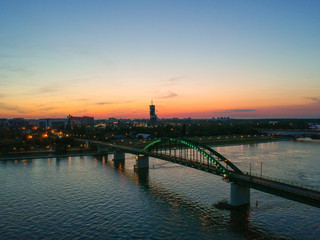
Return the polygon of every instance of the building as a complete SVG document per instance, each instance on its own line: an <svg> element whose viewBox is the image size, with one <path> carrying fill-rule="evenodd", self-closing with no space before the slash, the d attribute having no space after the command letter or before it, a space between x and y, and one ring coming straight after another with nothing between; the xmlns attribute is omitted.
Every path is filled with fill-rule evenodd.
<svg viewBox="0 0 320 240"><path fill-rule="evenodd" d="M8 119L2 118L0 118L0 128L4 128L9 126L9 124Z"/></svg>
<svg viewBox="0 0 320 240"><path fill-rule="evenodd" d="M155 113L155 105L153 105L153 101L151 101L150 110L150 124L151 126L155 126L157 122L157 115Z"/></svg>
<svg viewBox="0 0 320 240"><path fill-rule="evenodd" d="M44 129L49 129L47 128L54 129L65 129L68 121L64 118L57 118L55 119L39 119L38 122L38 127Z"/></svg>
<svg viewBox="0 0 320 240"><path fill-rule="evenodd" d="M8 120L9 126L16 128L20 128L28 126L27 125L27 121L23 118L12 118L14 119L10 119Z"/></svg>
<svg viewBox="0 0 320 240"><path fill-rule="evenodd" d="M72 127L76 125L77 126L81 126L94 125L94 117L85 116L81 117L77 117L70 115L67 118L67 120L68 124Z"/></svg>
<svg viewBox="0 0 320 240"><path fill-rule="evenodd" d="M224 121L232 119L229 117L217 117L217 120Z"/></svg>

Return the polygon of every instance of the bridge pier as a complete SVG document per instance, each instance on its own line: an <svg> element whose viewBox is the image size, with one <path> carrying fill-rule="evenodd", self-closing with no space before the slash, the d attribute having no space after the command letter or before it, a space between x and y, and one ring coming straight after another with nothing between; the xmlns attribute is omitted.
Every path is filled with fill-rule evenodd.
<svg viewBox="0 0 320 240"><path fill-rule="evenodd" d="M230 205L236 207L243 205L251 204L250 203L250 188L248 187L242 186L235 183L231 183L230 194Z"/></svg>
<svg viewBox="0 0 320 240"><path fill-rule="evenodd" d="M149 167L149 157L147 156L142 155L144 156L136 156L136 163L134 167L136 168L134 169L148 169Z"/></svg>
<svg viewBox="0 0 320 240"><path fill-rule="evenodd" d="M114 153L114 159L112 160L117 161L125 160L125 153L124 152L116 151Z"/></svg>

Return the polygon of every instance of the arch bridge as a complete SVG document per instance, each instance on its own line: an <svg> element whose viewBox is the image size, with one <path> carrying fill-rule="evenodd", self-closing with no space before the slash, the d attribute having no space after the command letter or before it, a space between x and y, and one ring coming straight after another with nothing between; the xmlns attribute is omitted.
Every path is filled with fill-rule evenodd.
<svg viewBox="0 0 320 240"><path fill-rule="evenodd" d="M193 141L188 139L172 138L161 138L150 143L143 148L142 151L146 155L181 164L196 168L213 173L217 175L224 176L226 179L233 172L241 174L243 172L225 157L206 145L199 142Z"/></svg>
<svg viewBox="0 0 320 240"><path fill-rule="evenodd" d="M255 176L247 173L245 175L241 170L225 157L210 147L202 143L188 139L178 138L160 138L146 145L143 149L139 149L97 141L84 139L76 139L80 141L85 141L87 145L91 143L99 146L99 149L104 147L114 151L114 161L125 160L125 153L129 153L137 155L135 168L149 168L149 157L153 157L205 171L223 177L224 180L231 183L230 196L230 206L237 206L244 205L250 203L250 187L254 189L313 206L320 207L320 192L316 189L309 187L302 187L301 185L285 183L281 181L260 176Z"/></svg>

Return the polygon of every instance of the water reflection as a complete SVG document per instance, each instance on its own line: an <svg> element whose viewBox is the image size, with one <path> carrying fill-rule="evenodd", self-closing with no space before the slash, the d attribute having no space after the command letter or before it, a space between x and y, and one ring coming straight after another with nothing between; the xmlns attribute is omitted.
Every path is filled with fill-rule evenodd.
<svg viewBox="0 0 320 240"><path fill-rule="evenodd" d="M34 164L34 159L23 159L21 160L14 160L14 163L17 165L22 165L27 166L28 165L32 165L33 162Z"/></svg>
<svg viewBox="0 0 320 240"><path fill-rule="evenodd" d="M104 155L102 158L102 164L105 165L105 163L106 163L108 159L108 155Z"/></svg>
<svg viewBox="0 0 320 240"><path fill-rule="evenodd" d="M244 235L248 235L248 233L257 232L253 230L250 220L250 207L248 206L244 209L231 209L230 212L230 226L233 232L238 233Z"/></svg>
<svg viewBox="0 0 320 240"><path fill-rule="evenodd" d="M149 169L135 169L134 171L134 175L135 183L141 186L145 189L149 189Z"/></svg>
<svg viewBox="0 0 320 240"><path fill-rule="evenodd" d="M130 157L125 160L107 161L104 156L94 158L98 165L112 169L120 175L122 180L130 179L146 193L149 195L153 202L166 206L166 211L170 211L167 213L172 217L173 223L181 221L181 216L187 216L186 221L196 221L205 237L206 238L210 238L211 234L215 233L218 231L229 231L238 236L234 238L255 239L284 239L283 235L267 230L260 226L254 226L251 214L252 209L248 207L244 209L222 209L213 204L210 206L200 203L194 200L169 190L161 184L152 180L152 171L158 171L159 166L163 164L153 165L157 167L144 170L140 169L136 170L131 166ZM127 160L128 162L128 166L125 165ZM168 163L162 163L165 165Z"/></svg>
<svg viewBox="0 0 320 240"><path fill-rule="evenodd" d="M119 169L121 171L119 172L124 172L125 170L125 160L113 160L115 169Z"/></svg>
<svg viewBox="0 0 320 240"><path fill-rule="evenodd" d="M68 161L68 167L70 168L72 164L72 157L56 157L55 160L56 168L59 169L60 167L60 163L62 163L64 165L63 163L67 161L66 160Z"/></svg>
<svg viewBox="0 0 320 240"><path fill-rule="evenodd" d="M121 166L122 162L114 161L115 170L121 171L122 175L131 179L147 193L157 202L162 202L169 206L169 210L172 217L176 216L178 222L181 212L187 211L186 215L192 216L192 219L197 219L202 230L207 232L209 234L227 226L230 228L229 230L238 235L247 239L282 239L273 234L252 225L250 213L250 206L248 206L243 209L220 209L214 205L210 206L207 206L170 191L161 186L161 184L155 182L150 179L150 172L153 169L136 169L131 171L126 168L125 172ZM229 219L225 217L225 212L230 210Z"/></svg>
<svg viewBox="0 0 320 240"><path fill-rule="evenodd" d="M96 162L100 162L104 165L105 165L108 159L108 155L106 154L107 155L96 154L98 155L94 155L94 159Z"/></svg>
<svg viewBox="0 0 320 240"><path fill-rule="evenodd" d="M100 237L105 233L124 232L121 236L137 236L126 233L129 229L133 231L138 230L145 239L150 239L151 233L155 240L162 238L199 239L286 239L314 237L318 235L319 220L316 209L300 206L295 209L289 206L299 206L294 204L287 206L286 200L269 198L258 208L253 207L242 210L231 210L218 208L211 202L216 202L223 198L215 198L214 194L224 193L224 185L219 191L209 189L210 184L218 183L203 173L190 171L191 175L185 176L189 168L159 160L152 160L148 171L134 171L134 158L129 154L125 161L108 161L108 156L80 157L36 160L34 167L34 174L29 174L24 164L32 165L33 161L2 161L0 178L11 181L5 181L7 190L1 192L1 201L11 203L20 195L28 197L24 205L31 204L24 213L29 219L43 217L40 223L48 221L48 227L53 226L50 231L57 232L57 226L66 221L66 215L72 234L88 227L95 230L85 232ZM244 151L238 146L221 147L220 152L238 165L242 162L248 165L252 161L252 166L260 171L262 160L264 173L269 168L272 173L277 171L281 173L282 156L290 158L290 165L284 169L291 170L295 178L313 182L318 186L319 174L318 162L319 150L313 151L314 157L309 153L298 159L294 158L292 149L304 150L295 145L289 148L285 143L281 143L281 150L274 149L268 150L267 144L252 147L244 146ZM0 231L6 227L13 229L25 223L29 225L29 229L39 226L24 220L19 222L15 216L8 223L1 226ZM8 214L1 210L1 219L10 219L14 212L11 208L4 208ZM65 203L61 204L61 198L45 205L48 200L58 197L65 196L69 205L65 207ZM52 220L46 215L51 207L52 216L60 216L55 213L61 211L60 218ZM267 195L259 193L252 193L252 199L260 199ZM19 213L23 211L18 201L15 207ZM289 221L298 226L295 230L290 228ZM59 168L60 172L56 176L55 163ZM305 171L301 166L313 166ZM34 187L34 191L26 191L30 186ZM153 233L152 226L159 226ZM40 203L35 206L31 205L35 202ZM307 235L301 229L312 234ZM25 185L31 181L33 185ZM76 222L79 218L83 223ZM27 196L34 192L38 194ZM296 220L298 215L301 220ZM20 229L20 233L26 232ZM282 221L277 224L278 219ZM2 230L6 235L6 230ZM49 238L46 234L44 238Z"/></svg>

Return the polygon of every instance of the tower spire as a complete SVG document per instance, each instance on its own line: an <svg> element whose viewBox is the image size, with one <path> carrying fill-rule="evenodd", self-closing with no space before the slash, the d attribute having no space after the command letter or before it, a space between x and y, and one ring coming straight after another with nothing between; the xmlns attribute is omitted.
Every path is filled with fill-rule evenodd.
<svg viewBox="0 0 320 240"><path fill-rule="evenodd" d="M151 126L155 126L157 121L157 115L155 113L155 105L153 105L153 100L151 100L151 105L149 106L150 108L150 120Z"/></svg>

